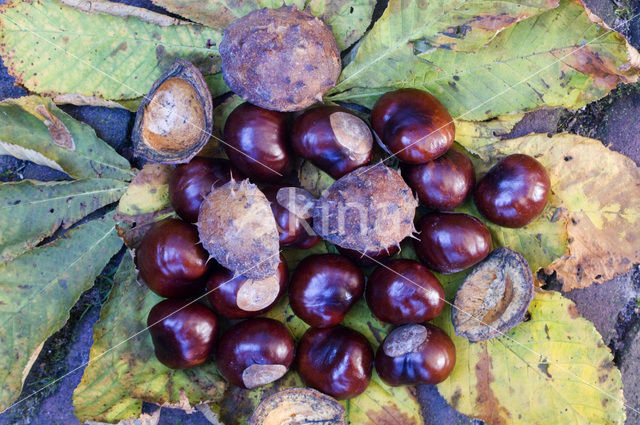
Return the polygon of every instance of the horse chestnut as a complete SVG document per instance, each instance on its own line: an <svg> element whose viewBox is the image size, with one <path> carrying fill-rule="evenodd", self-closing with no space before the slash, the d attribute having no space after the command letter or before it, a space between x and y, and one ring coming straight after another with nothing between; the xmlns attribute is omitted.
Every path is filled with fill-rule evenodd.
<svg viewBox="0 0 640 425"><path fill-rule="evenodd" d="M208 298L214 310L222 316L233 319L247 318L261 314L269 310L277 301L285 290L288 279L288 268L283 257L278 265L276 274L265 279L251 279L222 268L212 273L207 282L207 290Z"/></svg>
<svg viewBox="0 0 640 425"><path fill-rule="evenodd" d="M442 155L450 148L454 141L455 127L451 117L443 105L433 96L425 91L410 88L406 88L386 93L380 97L374 106L371 115L371 123L374 130L388 150L402 162L413 164L421 164L433 160Z"/></svg>
<svg viewBox="0 0 640 425"><path fill-rule="evenodd" d="M475 185L475 174L473 165L467 156L456 148L452 148L442 156L424 164L403 166L403 174L408 184L416 193L421 203L429 208L439 210L452 210L463 203Z"/></svg>
<svg viewBox="0 0 640 425"><path fill-rule="evenodd" d="M269 187L262 190L271 204L271 209L275 218L278 227L280 247L294 246L300 249L307 249L312 247L322 239L313 231L310 222L299 217L294 214L277 200L277 194L281 187Z"/></svg>
<svg viewBox="0 0 640 425"><path fill-rule="evenodd" d="M327 327L339 324L353 305L363 295L365 279L362 272L355 264L345 257L334 254L322 254L308 256L300 262L293 275L289 290L289 300L293 312L304 321L313 327Z"/></svg>
<svg viewBox="0 0 640 425"><path fill-rule="evenodd" d="M154 306L149 313L147 323L155 350L155 354L158 360L169 368L180 369L192 367L205 362L212 352L218 329L218 321L214 313L204 305L186 300L163 300Z"/></svg>
<svg viewBox="0 0 640 425"><path fill-rule="evenodd" d="M291 157L288 150L288 115L284 113L265 109L248 103L243 103L234 109L228 117L224 127L225 151L234 165L240 169L245 175L258 181L271 182L277 182L287 175L291 169Z"/></svg>
<svg viewBox="0 0 640 425"><path fill-rule="evenodd" d="M394 386L427 384L431 385L439 383L445 380L454 368L456 357L455 346L449 336L439 328L431 324L412 324L399 327L392 331L385 339L376 352L375 365L376 370L381 379L389 385Z"/></svg>
<svg viewBox="0 0 640 425"><path fill-rule="evenodd" d="M336 179L363 165L367 164L372 158L373 137L369 128L364 121L347 109L339 106L321 106L307 111L294 120L291 136L291 141L294 151L301 157L306 159Z"/></svg>
<svg viewBox="0 0 640 425"><path fill-rule="evenodd" d="M373 361L373 352L366 338L358 332L342 325L328 328L310 328L303 336L299 343L296 361L296 368L302 379L307 385L338 399L346 399L354 397L365 391L370 381Z"/></svg>
<svg viewBox="0 0 640 425"><path fill-rule="evenodd" d="M266 318L255 318L241 322L233 326L222 336L217 347L216 358L218 367L223 376L230 382L241 387L251 389L268 384L282 377L288 370L294 360L295 346L293 338L284 324L275 320Z"/></svg>
<svg viewBox="0 0 640 425"><path fill-rule="evenodd" d="M434 319L441 313L444 307L445 294L442 286L436 277L425 267L416 261L402 259L392 261L375 269L368 281L365 294L366 301L374 315L382 321L398 325L412 323L418 323Z"/></svg>
<svg viewBox="0 0 640 425"><path fill-rule="evenodd" d="M139 277L153 291L162 297L171 298L186 298L196 296L203 292L207 276L207 263L209 255L199 242L198 232L195 226L175 218L167 218L154 225L145 235L135 253L135 264L139 271Z"/></svg>
<svg viewBox="0 0 640 425"><path fill-rule="evenodd" d="M414 242L416 251L421 260L430 268L441 273L452 273L460 271L472 266L481 261L488 255L491 249L491 235L486 226L478 219L470 215L459 213L430 213L423 216L418 225L419 239Z"/></svg>
<svg viewBox="0 0 640 425"><path fill-rule="evenodd" d="M232 176L236 180L242 180L243 176L231 164L228 160L199 157L195 157L189 163L178 165L171 175L169 183L169 197L172 205L178 215L184 220L190 223L197 223L199 210L204 198L208 195L213 187L217 187L229 181Z"/></svg>
<svg viewBox="0 0 640 425"><path fill-rule="evenodd" d="M547 171L538 161L528 155L520 154L513 154L502 159L481 179L474 193L474 201L479 211L489 220L501 226L515 228L524 226L530 222L543 211L549 199L550 181Z"/></svg>

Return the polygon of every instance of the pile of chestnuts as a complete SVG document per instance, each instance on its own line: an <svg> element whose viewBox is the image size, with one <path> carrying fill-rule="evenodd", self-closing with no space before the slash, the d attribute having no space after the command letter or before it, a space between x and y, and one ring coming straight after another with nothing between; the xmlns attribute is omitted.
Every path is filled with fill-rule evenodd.
<svg viewBox="0 0 640 425"><path fill-rule="evenodd" d="M447 111L427 92L404 89L384 95L372 110L373 134L363 119L343 107L322 106L311 109L293 119L283 112L267 110L244 102L229 115L224 131L229 160L198 157L175 167L169 185L170 200L179 218L164 219L150 229L135 252L140 279L165 300L151 310L148 321L158 360L172 368L192 367L214 358L222 375L232 384L250 389L274 382L294 366L306 384L340 400L357 396L367 389L373 368L388 385L435 384L445 380L455 365L455 348L449 336L429 322L443 311L446 297L435 273L455 273L475 265L497 271L505 256L489 256L493 247L489 230L477 217L452 211L472 195L478 209L486 219L503 226L523 226L536 217L548 203L549 179L544 169L534 158L514 154L503 159L475 185L475 171L469 158L458 148L452 147L454 132ZM272 276L248 276L220 265L203 246L198 228L194 224L203 212L202 204L212 191L247 177L258 185L268 201L277 226L280 246L307 249L320 242L321 237L313 232L312 218L286 208L278 194L283 181L292 182L293 152L338 179L358 169L386 166L371 164L374 134L389 151L402 159L402 174L422 205L432 210L417 220L416 251L420 261L392 258L399 246L364 253L338 245L340 253L307 255L292 271L281 257ZM497 322L506 308L498 302L520 282L527 288L519 313L500 326L502 333L520 321L531 299L531 275L510 273L502 266L506 289L482 298L482 289L461 290L470 300L455 300L461 316L479 309L472 304L492 298L495 302L481 316ZM365 336L340 324L353 305L363 296L376 319L398 326L383 340L375 354ZM284 323L262 317L287 292L292 311L311 327L297 344ZM496 287L489 282L479 282L472 272L466 286ZM467 334L484 324L462 319ZM525 261L519 256L509 266L529 271ZM208 305L187 300L207 293ZM485 337L497 336L491 332L479 332Z"/></svg>
<svg viewBox="0 0 640 425"><path fill-rule="evenodd" d="M165 219L151 227L134 253L140 280L164 299L149 312L148 324L158 360L170 368L188 368L213 360L227 382L250 390L274 382L294 367L306 385L337 399L356 397L367 389L374 368L382 380L392 386L442 383L455 367L455 346L447 334L429 322L444 311L445 292L436 274L456 273L472 267L455 298L453 321L456 333L474 341L496 337L520 323L533 297L533 281L527 262L516 252L504 247L492 251L491 232L478 217L453 211L471 198L483 218L504 227L524 227L543 211L549 199L550 179L544 167L532 157L518 154L505 157L477 181L473 164L461 148L454 146L454 122L443 105L429 93L415 89L400 89L382 95L371 111L370 125L352 110L336 105L317 106L295 114L289 112L297 103L307 105L307 99L261 99L262 107L246 101L230 113L223 130L226 160L194 156L204 137L196 132L170 147L176 117L141 104L136 123L140 152L161 149L146 159L178 164L172 172L169 187L170 201L178 217ZM187 106L207 116L197 121L209 129L210 97L203 96L206 105L197 106L200 80L195 69L182 61L153 86L159 101ZM341 324L351 308L363 297L376 319L396 326L380 343L376 353L364 335ZM304 160L337 180L318 199L299 187L297 171ZM297 317L311 326L297 343L285 324L263 316L285 295ZM333 253L307 255L292 271L279 253L284 248L305 250L324 242ZM399 171L373 159L378 147L401 162ZM402 244L412 238L418 260L397 258ZM312 32L317 24L296 12L294 21L303 20Z"/></svg>

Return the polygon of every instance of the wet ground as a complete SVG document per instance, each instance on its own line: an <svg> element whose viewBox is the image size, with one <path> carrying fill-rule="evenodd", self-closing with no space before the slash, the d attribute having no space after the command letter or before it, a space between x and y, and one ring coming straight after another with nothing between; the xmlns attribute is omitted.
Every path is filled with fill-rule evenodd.
<svg viewBox="0 0 640 425"><path fill-rule="evenodd" d="M78 421L73 414L71 396L82 375L81 369L51 385L56 378L67 374L87 361L92 340L92 328L99 315L100 306L107 296L114 270L113 262L105 270L91 290L87 291L73 309L66 325L48 340L26 380L21 399L41 389L46 388L0 416L0 425L18 424L49 425L77 425ZM616 363L622 371L627 405L640 407L640 280L640 269L637 265L632 271L603 284L565 294L576 302L579 312L593 322L614 354ZM567 131L599 139L607 146L628 156L640 165L640 84L620 87L605 98L578 111L568 111L559 109L537 111L528 115L513 131L512 136L516 137L530 133ZM98 135L126 157L131 157L131 145L129 137L133 115L125 110L93 107L70 107L63 108L71 115L95 128ZM623 31L636 46L640 48L640 19L626 20L640 12L640 3L636 0L588 0L589 6L611 26ZM474 425L483 423L459 414L449 407L433 387L419 387L419 395L427 425L455 424ZM14 181L24 179L53 180L66 178L65 174L28 162L0 155L0 181ZM200 413L188 415L179 410L162 409L160 425L203 425L211 423ZM4 66L0 66L0 99L23 96L27 92L14 85ZM640 425L640 416L628 410L627 425ZM151 3L146 0L126 0L121 2L145 6ZM560 289L551 278L547 286L552 289ZM157 408L149 404L144 411L151 412Z"/></svg>

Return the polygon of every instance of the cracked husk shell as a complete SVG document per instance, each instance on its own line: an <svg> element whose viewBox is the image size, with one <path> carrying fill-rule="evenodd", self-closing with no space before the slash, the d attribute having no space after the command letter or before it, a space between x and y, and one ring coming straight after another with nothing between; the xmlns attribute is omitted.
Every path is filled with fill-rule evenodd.
<svg viewBox="0 0 640 425"><path fill-rule="evenodd" d="M346 425L345 409L338 401L318 391L308 388L292 388L272 394L261 402L249 422L250 425L284 425L307 424Z"/></svg>
<svg viewBox="0 0 640 425"><path fill-rule="evenodd" d="M222 64L223 77L228 86L245 100L263 108L281 111L298 111L322 100L322 96L335 85L341 71L340 53L335 39L330 29L319 19L307 12L298 10L296 6L284 6L278 9L262 9L254 11L239 19L225 29L224 36L219 48Z"/></svg>
<svg viewBox="0 0 640 425"><path fill-rule="evenodd" d="M201 241L204 247L219 264L226 268L251 279L265 279L274 275L280 261L278 229L268 200L258 188L247 180L239 182L231 180L224 185L214 189L204 200L201 206L197 225Z"/></svg>
<svg viewBox="0 0 640 425"><path fill-rule="evenodd" d="M404 239L414 233L414 217L418 203L411 190L397 171L380 163L373 166L359 168L337 180L316 203L313 212L313 229L326 240L341 247L362 252L376 252L398 245Z"/></svg>
<svg viewBox="0 0 640 425"><path fill-rule="evenodd" d="M464 337L473 342L499 337L520 323L528 309L534 295L534 286L532 274L529 266L525 259L517 252L505 247L500 247L495 250L482 262L478 264L464 280L457 293L452 314L452 320L456 334Z"/></svg>
<svg viewBox="0 0 640 425"><path fill-rule="evenodd" d="M174 164L187 162L203 148L209 139L213 128L211 95L203 76L197 68L185 60L176 60L153 85L148 95L144 97L138 109L132 135L136 154L152 162Z"/></svg>

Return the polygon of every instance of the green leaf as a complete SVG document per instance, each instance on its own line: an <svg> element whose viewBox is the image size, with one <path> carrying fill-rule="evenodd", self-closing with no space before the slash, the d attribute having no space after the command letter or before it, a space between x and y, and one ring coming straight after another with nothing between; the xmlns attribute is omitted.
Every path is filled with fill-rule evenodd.
<svg viewBox="0 0 640 425"><path fill-rule="evenodd" d="M375 5L375 0L279 0L250 0L246 1L238 0L153 0L154 4L161 6L174 13L215 29L221 30L232 23L237 19L259 8L280 8L283 4L290 5L295 4L300 10L307 9L315 16L320 18L331 27L341 50L345 49L358 40L363 35L370 23Z"/></svg>
<svg viewBox="0 0 640 425"><path fill-rule="evenodd" d="M428 90L443 103L454 117L469 120L480 120L509 113L528 110L544 105L577 108L605 95L620 82L632 82L638 79L638 69L632 65L628 52L634 53L622 36L592 23L581 5L569 0L561 0L558 7L506 28L482 48L465 52L438 45L441 32L451 27L463 25L465 20L480 16L504 17L519 16L521 8L534 15L545 9L546 3L533 1L521 4L498 1L468 2L463 0L426 2L403 0L391 0L385 13L363 40L354 59L344 70L338 85L327 99L354 102L371 107L380 94L398 87L414 87ZM474 28L463 37L473 37Z"/></svg>
<svg viewBox="0 0 640 425"><path fill-rule="evenodd" d="M68 312L83 292L92 286L96 277L114 254L118 252L122 244L116 233L111 213L103 218L91 221L72 230L50 244L35 248L11 261L0 265L0 383L0 410L6 410L19 395L24 381L45 340L64 325L69 316Z"/></svg>
<svg viewBox="0 0 640 425"><path fill-rule="evenodd" d="M0 234L0 262L11 260L50 236L60 227L67 228L90 213L104 206L117 201L126 189L126 183L118 180L106 179L87 179L78 181L44 183L28 180L15 183L7 183L0 185L0 226L3 230Z"/></svg>
<svg viewBox="0 0 640 425"><path fill-rule="evenodd" d="M90 354L90 362L85 370L81 382L74 392L73 400L76 415L81 422L92 420L111 422L139 416L141 412L142 400L160 404L178 404L183 408L202 402L220 400L226 386L213 362L188 370L175 370L167 368L156 359L150 335L146 329L147 316L151 308L162 299L136 280L136 273L131 255L126 254L116 274L114 286L107 302L103 305L100 317L94 328L94 342Z"/></svg>
<svg viewBox="0 0 640 425"><path fill-rule="evenodd" d="M33 2L15 1L9 2L0 8L0 53L10 73L16 77L17 81L33 92L47 94L77 93L116 100L135 98L145 95L153 83L169 65L179 58L191 61L205 74L211 74L219 71L219 59L216 49L222 35L217 31L197 25L158 26L133 17L121 18L113 16L87 14L62 4L56 0L34 0Z"/></svg>
<svg viewBox="0 0 640 425"><path fill-rule="evenodd" d="M457 359L455 368L449 378L437 386L440 392L454 408L464 414L482 419L489 424L536 425L575 424L623 424L625 419L621 375L613 362L613 356L592 324L579 316L574 304L557 292L543 292L537 294L529 309L531 318L497 339L473 343L454 334L449 308L434 322L451 336L456 346Z"/></svg>
<svg viewBox="0 0 640 425"><path fill-rule="evenodd" d="M347 425L411 425L423 423L421 412L412 387L391 387L382 382L374 370L370 385L364 393L357 397L340 402L345 406ZM245 390L234 386L230 387L220 405L221 409L220 416L225 425L248 425L248 421L261 400L276 392L289 388L304 386L297 372L290 371L285 377L274 383L255 390ZM368 340L375 351L392 327L390 324L386 324L373 317L364 300L360 300L353 307L345 318L342 324L361 332ZM296 340L300 339L309 326L293 313L286 298L265 315L286 324Z"/></svg>
<svg viewBox="0 0 640 425"><path fill-rule="evenodd" d="M98 177L130 181L134 174L127 160L116 153L114 149L99 138L91 127L77 121L62 111L49 99L33 96L29 96L13 100L7 100L0 103L0 154L6 154L65 172L73 178L94 178ZM75 146L71 149L56 144L57 133L46 126L52 121L43 117L39 111L57 119L71 137Z"/></svg>
<svg viewBox="0 0 640 425"><path fill-rule="evenodd" d="M309 0L306 6L313 15L322 19L332 30L337 41L340 50L344 50L360 39L370 24L374 8L376 4L376 0Z"/></svg>

